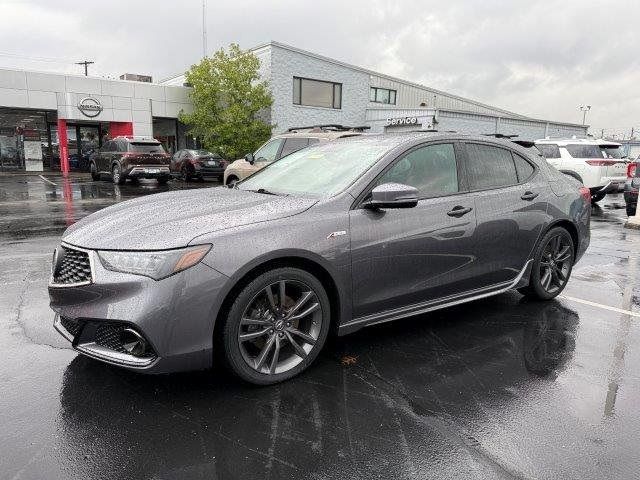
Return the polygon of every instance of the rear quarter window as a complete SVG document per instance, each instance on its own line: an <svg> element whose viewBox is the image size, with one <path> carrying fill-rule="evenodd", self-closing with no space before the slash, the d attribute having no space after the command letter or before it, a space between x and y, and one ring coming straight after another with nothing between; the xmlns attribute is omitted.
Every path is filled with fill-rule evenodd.
<svg viewBox="0 0 640 480"><path fill-rule="evenodd" d="M602 158L603 156L601 151L598 145L571 144L567 144L565 148L570 155L574 158Z"/></svg>
<svg viewBox="0 0 640 480"><path fill-rule="evenodd" d="M159 143L141 142L130 142L129 145L128 151L138 153L165 153L163 146Z"/></svg>

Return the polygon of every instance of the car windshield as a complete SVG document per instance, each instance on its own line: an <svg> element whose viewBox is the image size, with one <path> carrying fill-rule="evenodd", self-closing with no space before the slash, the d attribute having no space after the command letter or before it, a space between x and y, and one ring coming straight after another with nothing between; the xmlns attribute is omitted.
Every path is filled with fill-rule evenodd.
<svg viewBox="0 0 640 480"><path fill-rule="evenodd" d="M622 159L626 157L625 153L622 146L616 146L613 145L609 146L600 146L604 158L615 159Z"/></svg>
<svg viewBox="0 0 640 480"><path fill-rule="evenodd" d="M262 191L273 193L316 196L329 196L334 195L342 191L374 164L389 149L389 145L370 142L355 142L351 143L338 141L310 147L293 153L267 166L239 184L238 188L243 190Z"/></svg>
<svg viewBox="0 0 640 480"><path fill-rule="evenodd" d="M580 144L567 144L566 148L571 157L576 158L602 158L602 154L598 145Z"/></svg>
<svg viewBox="0 0 640 480"><path fill-rule="evenodd" d="M142 142L131 142L128 149L130 152L141 153L165 153L162 144L158 143Z"/></svg>

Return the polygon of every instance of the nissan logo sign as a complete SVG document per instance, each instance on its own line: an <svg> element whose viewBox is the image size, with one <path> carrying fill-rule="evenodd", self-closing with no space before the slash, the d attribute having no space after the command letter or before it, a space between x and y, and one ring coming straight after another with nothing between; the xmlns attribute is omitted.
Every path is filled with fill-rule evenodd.
<svg viewBox="0 0 640 480"><path fill-rule="evenodd" d="M87 97L79 100L77 107L83 115L91 118L99 115L103 110L101 103L96 99L91 97Z"/></svg>
<svg viewBox="0 0 640 480"><path fill-rule="evenodd" d="M399 118L387 118L387 125L411 125L419 123L417 117L403 117Z"/></svg>

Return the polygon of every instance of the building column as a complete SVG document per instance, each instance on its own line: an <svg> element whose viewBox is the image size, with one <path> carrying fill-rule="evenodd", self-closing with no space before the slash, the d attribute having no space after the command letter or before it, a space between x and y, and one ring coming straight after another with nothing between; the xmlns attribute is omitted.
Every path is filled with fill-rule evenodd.
<svg viewBox="0 0 640 480"><path fill-rule="evenodd" d="M67 127L66 120L58 118L57 123L58 140L59 146L60 164L61 170L64 176L67 176L69 172L68 142L67 131Z"/></svg>
<svg viewBox="0 0 640 480"><path fill-rule="evenodd" d="M132 122L110 122L109 131L110 138L114 138L118 136L133 136L133 126Z"/></svg>

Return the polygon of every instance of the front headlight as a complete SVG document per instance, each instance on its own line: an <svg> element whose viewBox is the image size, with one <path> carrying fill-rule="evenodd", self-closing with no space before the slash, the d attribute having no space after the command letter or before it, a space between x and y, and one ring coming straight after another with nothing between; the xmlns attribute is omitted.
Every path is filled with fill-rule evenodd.
<svg viewBox="0 0 640 480"><path fill-rule="evenodd" d="M159 251L97 251L98 255L104 267L108 270L146 276L159 280L191 267L200 262L210 249L212 245L199 245L180 249Z"/></svg>

